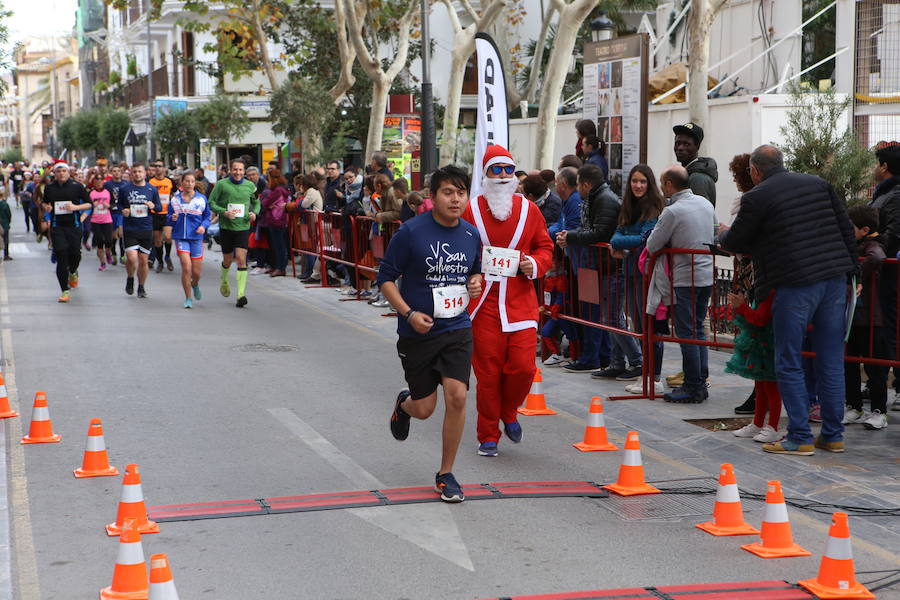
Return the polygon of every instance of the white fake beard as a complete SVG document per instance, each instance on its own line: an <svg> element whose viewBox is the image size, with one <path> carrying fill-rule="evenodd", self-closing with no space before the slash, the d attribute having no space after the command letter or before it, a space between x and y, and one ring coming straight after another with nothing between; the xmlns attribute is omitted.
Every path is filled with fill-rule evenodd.
<svg viewBox="0 0 900 600"><path fill-rule="evenodd" d="M489 210L497 220L504 221L510 216L513 206L513 198L518 182L516 178L505 179L491 178L484 176L482 183L482 192L488 204Z"/></svg>

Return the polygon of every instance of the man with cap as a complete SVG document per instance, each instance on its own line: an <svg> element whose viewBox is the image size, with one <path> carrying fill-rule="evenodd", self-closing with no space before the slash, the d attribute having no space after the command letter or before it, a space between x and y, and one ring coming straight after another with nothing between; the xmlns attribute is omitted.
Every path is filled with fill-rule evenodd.
<svg viewBox="0 0 900 600"><path fill-rule="evenodd" d="M500 436L499 421L503 421L505 434L516 444L522 440L522 429L517 420L517 410L529 393L535 371L538 307L533 280L543 276L552 264L553 243L549 237L544 219L538 207L514 191L519 181L513 176L517 168L511 155L503 146L493 145L487 148L482 160L483 174L481 194L470 202L462 218L475 225L479 232L483 246L482 253L483 291L478 300L469 303L474 345L473 367L477 380L476 388L478 455L495 457Z"/></svg>
<svg viewBox="0 0 900 600"><path fill-rule="evenodd" d="M54 180L45 187L42 200L43 212L51 212L50 236L56 259L56 273L62 294L57 300L62 303L68 302L70 298L70 289L78 286L78 268L81 258L81 212L92 208L89 193L83 185L70 178L69 166L62 160L55 163L53 167Z"/></svg>
<svg viewBox="0 0 900 600"><path fill-rule="evenodd" d="M689 176L689 186L693 193L707 198L715 207L716 201L716 184L718 177L716 161L712 158L698 156L700 146L704 138L704 133L701 127L693 123L672 127L675 134L674 151L678 162L687 169Z"/></svg>

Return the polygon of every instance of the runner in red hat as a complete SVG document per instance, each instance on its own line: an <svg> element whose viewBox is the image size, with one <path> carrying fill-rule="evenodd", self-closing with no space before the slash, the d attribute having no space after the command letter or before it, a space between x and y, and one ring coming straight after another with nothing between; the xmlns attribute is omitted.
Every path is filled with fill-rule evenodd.
<svg viewBox="0 0 900 600"><path fill-rule="evenodd" d="M499 422L503 421L505 434L515 443L521 442L522 434L516 411L528 395L536 368L535 364L538 315L536 291L532 280L542 277L552 263L553 242L548 235L544 219L538 207L515 192L518 181L514 176L517 167L511 155L503 146L493 145L487 148L483 157L482 194L469 203L462 217L477 227L483 244L482 256L483 292L478 301L470 303L468 309L472 318L474 347L473 367L477 380L476 394L478 417L477 423L478 455L497 456L500 435Z"/></svg>

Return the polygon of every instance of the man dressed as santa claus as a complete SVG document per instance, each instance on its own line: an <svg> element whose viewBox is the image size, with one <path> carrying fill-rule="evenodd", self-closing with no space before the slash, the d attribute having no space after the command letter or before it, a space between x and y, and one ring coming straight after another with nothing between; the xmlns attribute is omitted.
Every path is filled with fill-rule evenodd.
<svg viewBox="0 0 900 600"><path fill-rule="evenodd" d="M538 320L538 304L533 280L544 275L552 263L553 243L548 234L544 219L538 207L514 191L519 181L513 176L517 168L511 155L503 146L493 145L487 148L483 157L482 193L470 202L461 217L477 227L483 244L481 265L483 290L478 300L469 303L474 346L473 369L477 379L476 387L478 455L497 456L501 419L507 436L513 443L519 443L523 435L517 416L517 409L527 397L534 377Z"/></svg>

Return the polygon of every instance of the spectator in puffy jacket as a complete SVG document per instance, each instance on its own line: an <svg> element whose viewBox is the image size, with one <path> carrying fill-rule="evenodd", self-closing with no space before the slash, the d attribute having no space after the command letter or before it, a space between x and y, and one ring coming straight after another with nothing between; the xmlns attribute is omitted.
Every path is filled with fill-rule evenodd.
<svg viewBox="0 0 900 600"><path fill-rule="evenodd" d="M839 200L830 184L816 176L789 172L784 168L781 150L764 144L751 153L751 174L755 187L743 195L740 209L730 230L721 226L720 243L728 251L752 254L757 298L764 298L774 288L773 321L775 336L776 373L779 387L789 420L787 438L781 442L762 446L766 452L812 455L816 447L833 452L843 452L843 416L845 401L843 381L843 359L849 274L857 272L857 247L844 204ZM801 359L801 350L808 324L812 324L811 340L817 378L817 392L823 422L820 436L814 439L808 423L809 405Z"/></svg>
<svg viewBox="0 0 900 600"><path fill-rule="evenodd" d="M616 228L620 208L619 199L610 188L600 167L590 164L582 167L578 173L578 190L582 197L581 223L578 229L571 229L559 232L556 237L557 244L564 249L569 246L585 248L596 243L609 242ZM592 327L585 327L581 337L583 341L582 354L576 362L565 367L567 371L576 372L593 371L609 363L612 352L609 346L609 337L604 330ZM596 322L600 322L600 304L581 303L582 317ZM597 251L592 249L584 252L583 267L598 268Z"/></svg>
<svg viewBox="0 0 900 600"><path fill-rule="evenodd" d="M874 170L874 177L876 185L870 205L878 210L879 220L878 230L888 258L896 258L900 247L900 143L880 143L876 148L876 166ZM878 287L879 298L883 311L884 325L882 331L887 358L893 359L897 357L897 316L896 300L898 291L897 286L897 264L884 264L882 277ZM891 410L900 410L900 369L894 368L894 386L896 393Z"/></svg>
<svg viewBox="0 0 900 600"><path fill-rule="evenodd" d="M542 215L548 228L559 220L562 207L561 199L549 188L541 175L529 175L522 181L523 193L524 197L532 202L539 208Z"/></svg>

